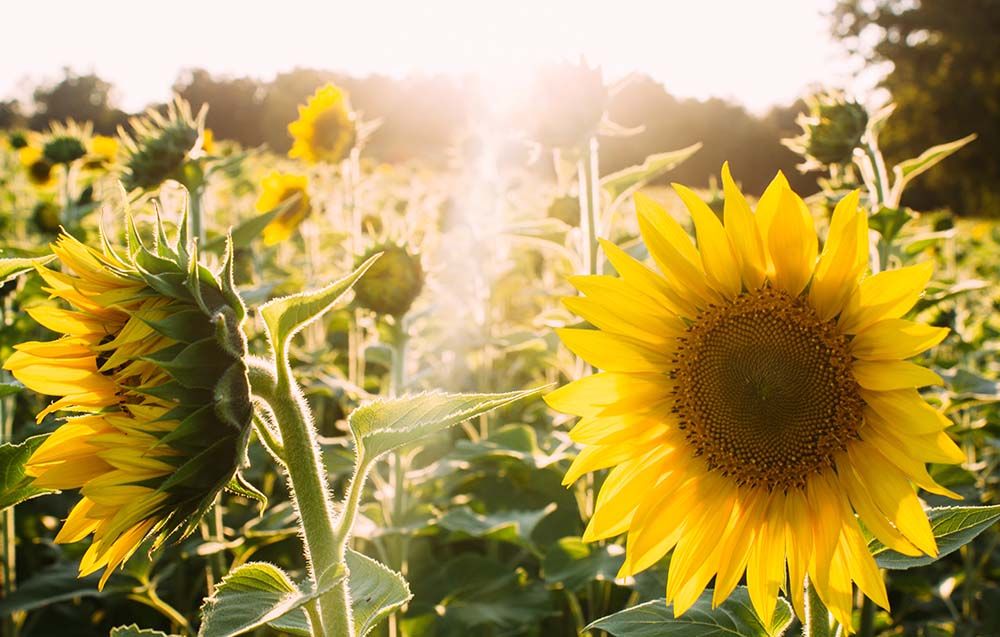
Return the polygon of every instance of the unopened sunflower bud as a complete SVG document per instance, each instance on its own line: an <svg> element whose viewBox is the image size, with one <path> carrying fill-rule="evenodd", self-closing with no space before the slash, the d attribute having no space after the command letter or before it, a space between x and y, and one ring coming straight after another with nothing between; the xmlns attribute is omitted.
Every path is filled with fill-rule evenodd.
<svg viewBox="0 0 1000 637"><path fill-rule="evenodd" d="M130 119L131 135L120 129L120 134L125 153L125 166L122 178L123 185L130 191L136 188L147 190L155 189L168 179L173 179L190 186L185 169L192 154L198 150L197 145L203 126L205 109L193 118L189 103L178 97L169 105L166 117L154 109L148 110L144 116Z"/></svg>
<svg viewBox="0 0 1000 637"><path fill-rule="evenodd" d="M148 538L155 537L154 546L189 534L244 461L252 414L245 359L247 346L241 326L246 312L232 285L231 256L220 274L199 265L183 243L168 244L161 227L155 252L147 251L130 223L130 252L127 256L91 249L69 235L61 235L51 248L62 264L62 272L37 266L49 295L70 305L70 310L43 305L27 310L36 321L63 336L54 341L21 343L3 366L26 386L40 393L60 397L36 416L39 421L55 411L73 414L30 456L25 470L37 486L58 490L78 489L81 496L56 538L59 543L77 542L92 534L92 543L80 562L80 576L104 569L100 585Z"/></svg>
<svg viewBox="0 0 1000 637"><path fill-rule="evenodd" d="M86 154L86 150L81 140L70 136L58 136L48 141L43 148L43 155L50 163L68 165L81 158Z"/></svg>
<svg viewBox="0 0 1000 637"><path fill-rule="evenodd" d="M784 140L785 145L806 158L805 168L846 164L851 162L854 149L860 146L868 121L867 112L863 106L847 98L841 92L831 91L812 96L806 100L810 112L800 114L797 121L803 132L798 137Z"/></svg>
<svg viewBox="0 0 1000 637"><path fill-rule="evenodd" d="M546 147L555 148L578 148L584 145L588 139L597 133L608 105L609 93L600 68L592 68L581 62L577 64L563 63L543 70L536 82L532 93L531 106L535 139Z"/></svg>
<svg viewBox="0 0 1000 637"><path fill-rule="evenodd" d="M355 303L359 306L380 314L398 317L405 315L421 292L424 282L424 274L419 255L411 254L404 246L393 244L382 244L374 247L358 259L358 264L365 262L372 256L381 252L382 256L370 267L364 276L354 285Z"/></svg>

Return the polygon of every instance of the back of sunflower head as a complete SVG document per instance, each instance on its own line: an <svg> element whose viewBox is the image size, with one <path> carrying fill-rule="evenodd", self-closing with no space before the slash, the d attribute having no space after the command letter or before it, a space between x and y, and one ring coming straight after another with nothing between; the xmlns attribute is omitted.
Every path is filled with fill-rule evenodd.
<svg viewBox="0 0 1000 637"><path fill-rule="evenodd" d="M152 242L143 241L130 215L127 222L128 248L122 255L105 240L103 250L92 249L65 233L51 246L60 270L36 266L50 296L71 306L67 309L46 306L28 310L40 324L62 335L54 341L21 343L4 365L21 383L40 393L60 397L37 416L39 421L52 412L71 414L33 453L26 468L38 488L79 489L80 498L57 537L57 542L76 542L92 534L92 544L80 564L81 576L105 568L101 583L145 541L152 538L152 547L189 535L223 488L233 484L245 459L252 414L246 363L245 307L233 286L231 249L219 272L200 264L195 246L182 229L177 240L171 242L159 220Z"/></svg>

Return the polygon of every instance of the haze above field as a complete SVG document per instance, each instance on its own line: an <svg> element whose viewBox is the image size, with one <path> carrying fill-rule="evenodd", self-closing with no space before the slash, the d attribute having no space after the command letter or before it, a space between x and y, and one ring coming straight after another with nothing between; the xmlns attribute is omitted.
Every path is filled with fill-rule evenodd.
<svg viewBox="0 0 1000 637"><path fill-rule="evenodd" d="M123 0L89 3L62 1L42 3L14 3L5 7L4 37L0 39L0 59L8 60L0 79L0 98L25 97L39 80L58 80L62 66L98 74L117 86L119 107L133 111L168 97L171 85L183 68L200 67L217 74L248 75L265 79L296 66L331 69L354 75L377 73L398 76L414 73L481 74L499 98L517 93L533 69L546 63L585 56L590 63L602 65L609 80L636 71L651 75L677 96L730 98L760 113L775 104L790 103L814 84L859 86L842 51L830 37L825 13L829 0L774 0L753 3L733 0L665 1L622 0L603 2L517 0L489 4L456 0L413 2L380 0L352 3L285 0L281 3L177 0L157 6L155 13Z"/></svg>

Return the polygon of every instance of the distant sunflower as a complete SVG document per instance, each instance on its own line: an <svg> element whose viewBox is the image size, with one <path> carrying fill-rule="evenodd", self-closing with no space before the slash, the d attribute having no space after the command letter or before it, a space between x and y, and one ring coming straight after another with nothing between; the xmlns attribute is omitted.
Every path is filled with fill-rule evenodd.
<svg viewBox="0 0 1000 637"><path fill-rule="evenodd" d="M119 149L119 143L116 138L102 135L96 135L89 139L87 160L85 164L86 168L93 169L104 168L114 163L117 157Z"/></svg>
<svg viewBox="0 0 1000 637"><path fill-rule="evenodd" d="M274 209L295 197L295 201L268 223L263 232L263 240L266 245L274 245L288 239L312 210L308 190L308 176L286 173L274 172L263 178L262 191L256 205L258 210L265 212Z"/></svg>
<svg viewBox="0 0 1000 637"><path fill-rule="evenodd" d="M289 157L302 159L309 163L329 162L334 164L348 155L357 138L356 116L351 108L347 92L332 84L327 84L316 91L308 100L307 105L298 107L299 118L288 125L288 130L293 139L293 145L289 152Z"/></svg>
<svg viewBox="0 0 1000 637"><path fill-rule="evenodd" d="M724 224L691 189L674 186L693 218L698 247L677 222L650 199L636 195L640 232L661 273L656 273L608 241L601 244L620 276L580 276L571 281L585 296L565 299L566 305L599 329L561 329L560 337L571 350L602 371L569 384L546 396L552 408L582 417L570 435L584 447L565 477L568 484L589 471L611 467L585 534L587 541L627 534L627 559L619 575L627 577L651 566L673 549L665 595L678 615L689 609L714 576L714 605L726 600L745 572L753 606L766 624L773 618L778 590L788 578L793 605L802 616L805 575L838 621L850 630L853 582L878 605L888 608L887 593L858 521L887 546L907 555L937 554L936 542L913 486L957 498L929 477L925 462L961 463L964 456L945 432L950 421L926 403L915 388L942 382L936 373L906 360L939 343L948 331L903 319L932 275L929 263L866 276L868 225L855 191L837 204L822 254L808 209L779 173L752 212L724 165Z"/></svg>
<svg viewBox="0 0 1000 637"><path fill-rule="evenodd" d="M28 459L25 470L39 488L79 489L80 497L56 538L57 543L73 543L93 534L93 541L80 562L80 577L104 568L101 588L116 567L128 559L145 539L156 536L156 545L171 536L189 534L221 489L231 481L244 457L250 421L249 389L243 355L246 346L239 326L245 313L226 275L221 282L207 269L186 266L188 253L160 242L155 256L143 249L126 259L90 248L64 234L51 247L63 266L63 272L37 267L51 297L68 302L72 310L40 305L27 311L41 325L63 335L55 341L20 343L3 365L23 384L36 392L61 397L38 414L38 421L57 411L75 413L57 428Z"/></svg>
<svg viewBox="0 0 1000 637"><path fill-rule="evenodd" d="M47 187L55 184L54 165L44 157L42 149L35 146L25 146L19 149L18 154L19 160L26 172L30 182L36 186L41 187Z"/></svg>

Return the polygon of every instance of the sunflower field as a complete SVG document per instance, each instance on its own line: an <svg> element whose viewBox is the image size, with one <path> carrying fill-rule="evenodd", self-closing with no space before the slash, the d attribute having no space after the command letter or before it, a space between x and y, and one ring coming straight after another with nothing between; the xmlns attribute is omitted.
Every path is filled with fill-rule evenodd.
<svg viewBox="0 0 1000 637"><path fill-rule="evenodd" d="M706 147L663 148L632 167L601 173L602 143L633 134L607 117L604 81L584 66L579 92L562 112L523 135L532 157L515 161L489 135L458 145L442 165L376 161L366 150L390 122L364 116L341 85L319 85L288 124L287 154L216 138L200 110L179 97L102 136L89 121L61 121L42 131L3 130L0 145L0 485L3 635L136 637L265 635L426 637L888 636L1000 636L1000 364L1000 224L905 206L903 193L977 140L928 138L924 153L889 162L878 143L894 125L892 104L875 112L835 90L813 94L786 144L819 179L819 192L802 193L779 171L757 197L743 192L739 163L721 163L709 191L672 183L671 173Z"/></svg>

